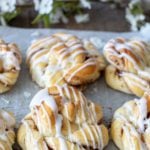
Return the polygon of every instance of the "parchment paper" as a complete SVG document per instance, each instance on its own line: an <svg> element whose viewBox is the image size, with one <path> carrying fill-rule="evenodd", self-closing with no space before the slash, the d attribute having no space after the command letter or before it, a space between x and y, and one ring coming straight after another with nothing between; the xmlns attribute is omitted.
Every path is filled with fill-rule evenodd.
<svg viewBox="0 0 150 150"><path fill-rule="evenodd" d="M24 116L29 112L29 104L31 99L34 95L40 88L31 80L25 61L26 53L26 51L31 42L35 37L49 35L56 32L60 31L61 32L68 32L76 35L82 38L91 38L91 37L95 39L100 38L104 42L112 38L116 37L121 36L129 38L134 37L140 37L140 33L119 33L103 32L83 31L76 31L56 29L22 29L18 28L0 27L0 37L8 42L13 42L17 43L21 50L23 58L21 73L16 85L12 88L12 90L4 94L0 95L0 107L13 112L17 120L17 126L21 121ZM92 84L89 84L84 92L85 95L90 99L96 102L101 104L103 107L104 117L104 121L107 126L109 126L112 118L113 112L125 102L134 98L136 97L116 91L108 87L105 82L104 79L103 74L97 81ZM106 150L115 150L117 149L111 141L110 142L109 144L106 148ZM98 50L102 51L102 48Z"/></svg>

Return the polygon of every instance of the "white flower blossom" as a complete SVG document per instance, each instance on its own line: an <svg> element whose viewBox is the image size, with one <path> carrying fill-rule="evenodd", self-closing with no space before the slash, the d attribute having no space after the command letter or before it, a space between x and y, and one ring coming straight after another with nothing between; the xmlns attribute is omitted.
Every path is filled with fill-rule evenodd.
<svg viewBox="0 0 150 150"><path fill-rule="evenodd" d="M150 41L150 23L146 23L145 25L141 27L140 32L144 38L146 40Z"/></svg>
<svg viewBox="0 0 150 150"><path fill-rule="evenodd" d="M143 13L141 13L141 10L137 10L140 12L136 12L136 14L131 11L135 9L133 8L140 3L140 0L134 0L129 3L129 7L127 8L126 9L126 16L125 16L127 20L131 25L131 30L133 31L137 31L139 26L139 23L143 23L145 19L145 17Z"/></svg>
<svg viewBox="0 0 150 150"><path fill-rule="evenodd" d="M80 0L81 5L84 9L85 8L91 9L91 3L87 0Z"/></svg>
<svg viewBox="0 0 150 150"><path fill-rule="evenodd" d="M5 13L9 12L9 13L13 12L16 8L16 0L0 0L0 11L1 13Z"/></svg>
<svg viewBox="0 0 150 150"><path fill-rule="evenodd" d="M68 23L68 19L63 13L62 9L57 9L55 13L56 14L50 14L50 18L51 22L55 24L55 23L59 23L60 21L60 20L64 23Z"/></svg>
<svg viewBox="0 0 150 150"><path fill-rule="evenodd" d="M34 4L34 7L36 11L39 11L40 4L40 0L33 0Z"/></svg>
<svg viewBox="0 0 150 150"><path fill-rule="evenodd" d="M52 11L53 7L53 0L34 0L35 8L35 10L39 11L39 14L43 15L44 14L48 14Z"/></svg>
<svg viewBox="0 0 150 150"><path fill-rule="evenodd" d="M131 25L131 30L133 31L137 31L138 30L138 26L139 22L141 22L145 20L145 16L142 14L136 15L132 15L127 9L126 14L126 18Z"/></svg>
<svg viewBox="0 0 150 150"><path fill-rule="evenodd" d="M78 14L80 15L75 15L75 21L78 23L84 23L89 21L89 14Z"/></svg>

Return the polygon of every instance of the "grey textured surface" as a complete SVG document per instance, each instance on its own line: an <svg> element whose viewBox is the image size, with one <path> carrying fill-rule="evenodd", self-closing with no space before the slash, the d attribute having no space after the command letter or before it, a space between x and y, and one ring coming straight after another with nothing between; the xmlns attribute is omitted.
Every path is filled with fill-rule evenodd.
<svg viewBox="0 0 150 150"><path fill-rule="evenodd" d="M29 46L31 41L33 40L33 36L30 35L36 31L42 36L49 35L51 34L59 31L72 33L82 38L87 38L94 37L102 39L103 41L107 41L108 39L120 36L127 37L127 38L136 37L140 36L139 33L120 33L102 32L80 31L75 31L56 29L57 30L45 29L24 29L14 28L4 27L0 27L0 38L2 38L8 42L14 42L18 44L22 52L23 60L21 72L20 76L17 83L13 88L12 90L0 96L0 107L10 111L14 112L15 115L17 119L17 125L18 125L23 117L29 112L29 105L30 101L33 96L40 88L31 80L25 61L27 47ZM87 97L92 100L96 102L101 104L103 106L104 114L104 121L109 127L112 117L112 115L115 109L116 109L120 106L125 102L134 98L134 96L133 96L116 91L108 87L105 82L103 77L100 77L95 83L88 85L85 91L84 92L86 96ZM110 140L110 144L107 146L106 150L116 150L115 146L113 145L111 141ZM102 50L101 48L100 51Z"/></svg>

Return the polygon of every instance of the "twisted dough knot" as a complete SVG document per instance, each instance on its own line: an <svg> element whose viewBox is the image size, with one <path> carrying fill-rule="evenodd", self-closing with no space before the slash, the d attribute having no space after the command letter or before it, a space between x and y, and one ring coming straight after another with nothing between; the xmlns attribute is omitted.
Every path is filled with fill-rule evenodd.
<svg viewBox="0 0 150 150"><path fill-rule="evenodd" d="M5 150L12 150L12 145L14 144L15 140L15 131L14 133L15 120L13 116L11 116L13 115L5 111L0 109L0 149Z"/></svg>
<svg viewBox="0 0 150 150"><path fill-rule="evenodd" d="M104 48L104 54L107 60L111 65L108 66L106 70L106 82L113 88L127 93L131 93L137 95L137 96L141 96L143 95L145 91L149 91L150 87L150 48L147 44L142 41L136 40L126 40L122 38L118 38L108 41L108 42Z"/></svg>
<svg viewBox="0 0 150 150"><path fill-rule="evenodd" d="M4 42L3 40L0 40L0 93L2 93L8 91L12 86L13 85L14 85L18 77L20 71L20 67L21 61L22 60L20 52L17 46L18 45L16 45L12 43L9 44Z"/></svg>
<svg viewBox="0 0 150 150"><path fill-rule="evenodd" d="M72 150L97 149L101 150L107 145L108 141L108 131L106 127L101 123L102 119L102 111L101 106L92 102L86 100L82 93L75 88L65 85L63 86L54 86L48 89L44 89L39 92L35 96L32 100L30 105L31 113L25 117L21 126L18 133L18 141L21 146L24 150L28 150L32 149L43 150L49 149L58 150Z"/></svg>
<svg viewBox="0 0 150 150"><path fill-rule="evenodd" d="M150 148L150 93L145 93L145 94L141 99L137 99L127 102L115 112L111 128L111 134L114 141L117 146L122 150L149 150Z"/></svg>
<svg viewBox="0 0 150 150"><path fill-rule="evenodd" d="M28 50L27 55L27 63L28 63L33 80L36 81L37 84L42 87L47 87L52 86L57 84L62 85L66 83L73 85L80 85L91 82L97 79L100 75L100 71L104 69L105 65L105 62L102 56L98 54L98 52L94 45L88 41L84 40L84 41L81 40L75 36L68 34L60 33L56 33L58 34L53 34L52 36L48 37L38 40L31 45Z"/></svg>

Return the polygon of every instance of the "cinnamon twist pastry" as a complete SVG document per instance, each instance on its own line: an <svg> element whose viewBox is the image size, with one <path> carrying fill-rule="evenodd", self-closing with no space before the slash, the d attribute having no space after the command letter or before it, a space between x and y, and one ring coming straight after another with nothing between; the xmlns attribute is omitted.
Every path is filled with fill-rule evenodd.
<svg viewBox="0 0 150 150"><path fill-rule="evenodd" d="M20 70L20 66L22 58L21 59L21 54L16 44L10 43L6 43L2 40L0 40L0 93L3 93L9 90L15 84L19 74Z"/></svg>
<svg viewBox="0 0 150 150"><path fill-rule="evenodd" d="M35 42L29 47L27 54L27 61L32 77L33 80L41 87L47 87L55 85L62 85L65 83L69 84L74 86L81 85L91 82L97 79L100 75L100 71L104 69L105 65L105 62L103 58L98 52L94 45L88 41L84 40L84 41L81 40L75 36L68 34L62 33L58 33L56 34L51 35L53 36L46 37Z"/></svg>
<svg viewBox="0 0 150 150"><path fill-rule="evenodd" d="M106 69L105 77L106 79L107 84L111 87L117 90L132 94L134 94L138 96L142 96L146 91L150 91L150 48L147 44L142 41L136 40L128 40L121 38L116 38L118 39L113 39L109 41L108 42L105 46L104 49L104 54L107 60L110 64Z"/></svg>
<svg viewBox="0 0 150 150"><path fill-rule="evenodd" d="M127 102L121 107L117 110L116 111L113 117L113 121L111 127L111 132L112 138L115 143L118 147L119 149L124 150L150 150L150 93L145 93L145 94L141 99L137 99Z"/></svg>
<svg viewBox="0 0 150 150"><path fill-rule="evenodd" d="M53 86L47 89L44 89L38 92L31 101L30 106L31 111L23 120L18 132L18 142L23 150L50 150L48 149L57 150L84 150L88 149L93 150L100 150L104 148L108 143L108 131L106 127L102 123L102 119L103 115L101 106L92 102L87 100L81 92L73 87L68 86L64 85L62 86Z"/></svg>
<svg viewBox="0 0 150 150"><path fill-rule="evenodd" d="M15 120L12 114L5 111L1 109L0 110L0 150L12 150L12 145L14 144L15 138L14 125L15 127Z"/></svg>

